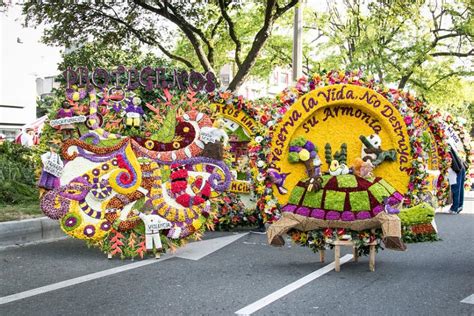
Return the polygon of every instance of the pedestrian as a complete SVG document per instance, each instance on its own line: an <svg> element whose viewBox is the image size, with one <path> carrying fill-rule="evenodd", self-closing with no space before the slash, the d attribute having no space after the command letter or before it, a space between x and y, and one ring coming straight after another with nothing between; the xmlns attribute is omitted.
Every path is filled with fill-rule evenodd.
<svg viewBox="0 0 474 316"><path fill-rule="evenodd" d="M452 197L452 204L450 210L450 212L454 214L458 214L462 211L463 207L464 197L464 185L466 169L465 164L452 147L450 153L452 159L451 166L448 170L448 177L450 185Z"/></svg>
<svg viewBox="0 0 474 316"><path fill-rule="evenodd" d="M6 136L5 135L0 133L0 145L2 145L6 140Z"/></svg>

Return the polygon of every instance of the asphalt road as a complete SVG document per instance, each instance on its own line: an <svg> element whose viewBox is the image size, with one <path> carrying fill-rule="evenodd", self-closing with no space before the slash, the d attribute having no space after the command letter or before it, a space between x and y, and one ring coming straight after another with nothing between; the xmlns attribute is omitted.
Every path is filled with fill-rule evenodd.
<svg viewBox="0 0 474 316"><path fill-rule="evenodd" d="M267 246L265 236L250 233L197 261L174 257L155 261L148 265L0 305L0 315L232 315L237 311L329 264L333 255L332 250L326 253L326 263L318 263L319 257L306 248L288 245L282 248ZM254 315L474 315L474 305L459 302L474 293L474 214L457 215L437 214L437 222L442 241L433 243L411 244L406 252L383 251L376 256L376 272L369 272L367 258L361 258L359 263L349 262L342 265L339 273L331 271L258 310ZM50 243L10 249L0 251L0 298L51 284L134 263L130 261L109 260L96 249L88 249L82 241L68 239ZM205 238L212 239L232 235L232 233L208 233Z"/></svg>

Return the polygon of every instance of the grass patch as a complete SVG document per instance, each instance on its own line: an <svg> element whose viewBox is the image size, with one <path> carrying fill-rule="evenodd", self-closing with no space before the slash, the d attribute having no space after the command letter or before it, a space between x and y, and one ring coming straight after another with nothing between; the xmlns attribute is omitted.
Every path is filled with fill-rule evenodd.
<svg viewBox="0 0 474 316"><path fill-rule="evenodd" d="M25 219L44 216L44 215L40 209L39 202L28 202L30 203L13 204L15 205L9 204L0 203L0 222Z"/></svg>

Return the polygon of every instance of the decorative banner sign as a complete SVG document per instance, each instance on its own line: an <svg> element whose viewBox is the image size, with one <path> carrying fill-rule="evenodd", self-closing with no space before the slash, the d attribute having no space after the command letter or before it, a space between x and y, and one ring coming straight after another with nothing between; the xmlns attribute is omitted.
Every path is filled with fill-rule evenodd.
<svg viewBox="0 0 474 316"><path fill-rule="evenodd" d="M45 172L47 172L57 177L61 177L61 176L63 172L63 166L54 162L55 161L49 160L48 160L44 166L43 168Z"/></svg>
<svg viewBox="0 0 474 316"><path fill-rule="evenodd" d="M373 90L364 87L352 85L331 85L314 90L299 98L286 113L274 132L271 145L273 157L270 167L281 174L288 173L284 185L286 189L290 190L297 186L298 181L306 177L306 170L302 163L297 165L289 163L289 142L300 135L317 145L319 158L324 161L326 143L336 150L346 147L347 163L350 167L355 159L361 157L362 142L360 138L370 139L378 139L380 148L384 150L394 149L396 153L396 161L392 162L388 161L382 163L375 169L374 176L381 176L399 191L405 194L409 181L408 171L411 167L412 159L409 138L404 120L396 108L385 98ZM281 204L287 203L288 195L276 192L276 196ZM328 164L323 163L321 167L322 172L328 171Z"/></svg>
<svg viewBox="0 0 474 316"><path fill-rule="evenodd" d="M238 180L231 182L230 191L234 193L247 194L251 194L251 183L243 180L250 180L248 174L250 174L248 156L248 145L250 141L254 139L259 125L260 124L256 121L244 111L236 108L229 104L221 104L215 103L210 106L215 109L215 111L223 122L223 124L229 135L230 151L233 157L233 164L232 168L237 172Z"/></svg>
<svg viewBox="0 0 474 316"><path fill-rule="evenodd" d="M91 71L86 67L78 67L75 71L69 66L63 74L67 84L67 88L71 88L74 84L80 87L92 85L101 89L108 86L125 87L129 90L134 90L142 86L148 91L156 89L173 89L186 90L190 88L195 91L203 91L212 92L216 89L217 81L215 74L211 72L202 74L193 70L189 73L184 70L169 69L162 67L153 68L149 66L145 67L140 70L133 68L128 69L123 66L118 66L116 70L108 71L103 68L97 68Z"/></svg>
<svg viewBox="0 0 474 316"><path fill-rule="evenodd" d="M235 180L231 182L230 187L230 192L236 193L249 194L251 191L251 187L250 182L247 181Z"/></svg>
<svg viewBox="0 0 474 316"><path fill-rule="evenodd" d="M85 117L87 116L80 115L78 116L76 116L63 118L52 120L50 121L50 125L53 127L70 124L79 123L85 122L87 118Z"/></svg>
<svg viewBox="0 0 474 316"><path fill-rule="evenodd" d="M223 117L238 124L245 131L247 136L250 137L255 135L258 124L253 118L248 115L243 111L238 109L230 105L216 104L210 105L216 108L216 112L220 114ZM227 127L234 132L239 127L234 125L235 129L231 125Z"/></svg>
<svg viewBox="0 0 474 316"><path fill-rule="evenodd" d="M448 142L451 147L463 158L467 155L466 154L463 143L458 134L452 126L447 123L444 124L446 134L448 138Z"/></svg>

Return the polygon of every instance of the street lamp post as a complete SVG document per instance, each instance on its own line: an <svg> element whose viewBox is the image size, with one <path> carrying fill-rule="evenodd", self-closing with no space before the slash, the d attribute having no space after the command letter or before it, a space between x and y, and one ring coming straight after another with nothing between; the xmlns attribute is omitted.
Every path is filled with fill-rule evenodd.
<svg viewBox="0 0 474 316"><path fill-rule="evenodd" d="M294 83L302 76L302 41L303 19L303 1L300 0L296 6L295 5L294 22L293 47L293 54L292 75L292 79Z"/></svg>

